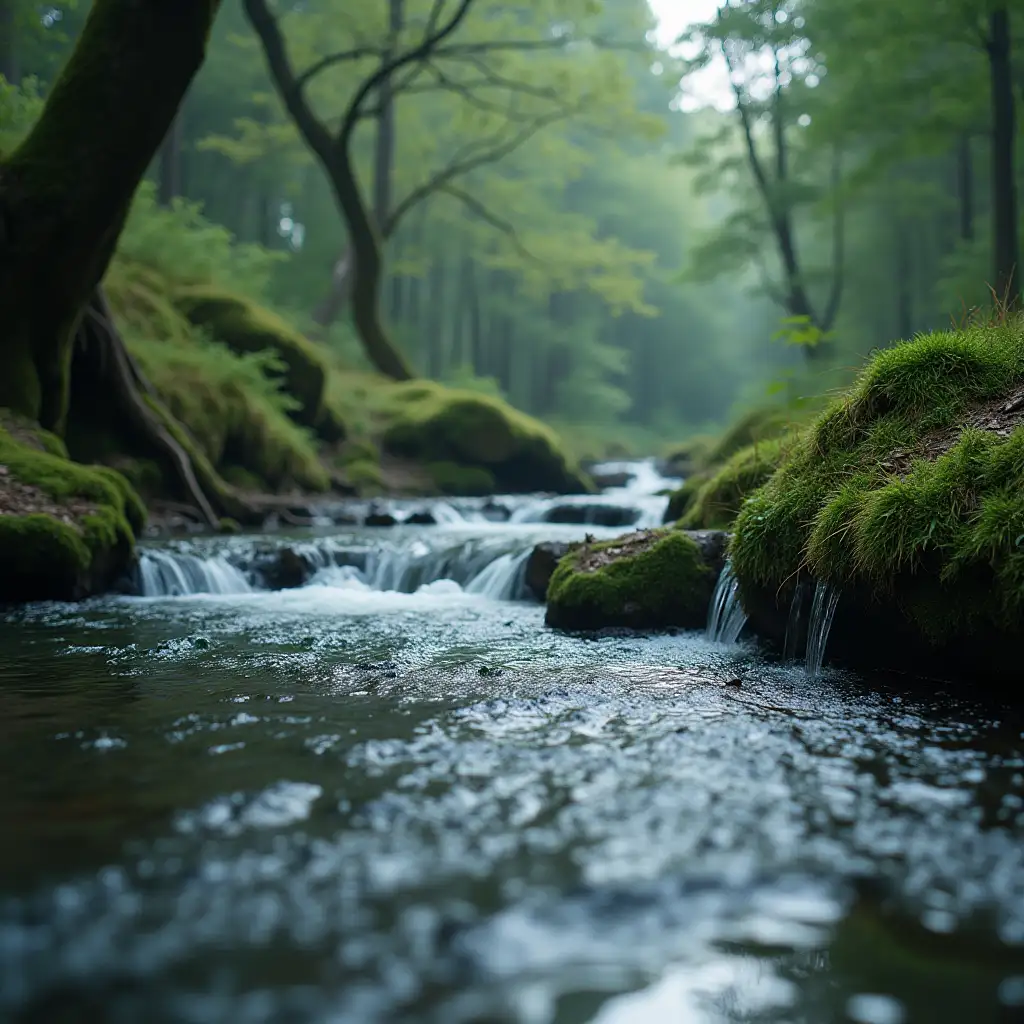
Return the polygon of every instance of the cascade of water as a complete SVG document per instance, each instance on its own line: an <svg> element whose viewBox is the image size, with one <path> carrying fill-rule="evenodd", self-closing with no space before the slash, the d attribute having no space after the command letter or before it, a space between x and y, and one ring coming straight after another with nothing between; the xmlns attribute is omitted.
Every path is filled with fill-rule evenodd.
<svg viewBox="0 0 1024 1024"><path fill-rule="evenodd" d="M142 553L139 563L139 578L141 595L147 597L177 596L204 593L215 594L236 594L252 592L252 588L244 574L221 555L203 558L191 554L159 550L151 550Z"/></svg>
<svg viewBox="0 0 1024 1024"><path fill-rule="evenodd" d="M815 589L807 633L806 672L813 677L818 676L822 668L827 642L840 594L836 588L829 584L818 582Z"/></svg>
<svg viewBox="0 0 1024 1024"><path fill-rule="evenodd" d="M739 585L731 566L731 561L727 559L718 579L711 603L706 631L706 636L709 641L730 644L736 643L747 621L747 616L739 599Z"/></svg>
<svg viewBox="0 0 1024 1024"><path fill-rule="evenodd" d="M792 599L787 625L784 643L784 659L789 660L794 659L799 648L801 637L802 618L808 587L805 581L801 581L797 586Z"/></svg>
<svg viewBox="0 0 1024 1024"><path fill-rule="evenodd" d="M516 600L523 592L523 580L526 564L532 549L528 549L517 554L509 553L499 556L469 581L465 588L467 593L480 594L489 598L499 600Z"/></svg>

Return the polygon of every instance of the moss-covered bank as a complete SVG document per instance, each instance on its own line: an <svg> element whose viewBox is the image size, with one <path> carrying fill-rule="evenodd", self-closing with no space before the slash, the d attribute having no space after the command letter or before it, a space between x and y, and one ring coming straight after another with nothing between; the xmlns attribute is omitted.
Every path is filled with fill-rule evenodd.
<svg viewBox="0 0 1024 1024"><path fill-rule="evenodd" d="M1024 324L1016 321L925 336L879 353L866 368L848 394L836 401L786 452L778 472L745 503L736 523L731 555L754 626L775 635L797 582L808 579L831 583L842 590L832 649L843 658L891 664L901 646L911 662L935 654L926 670L1021 671L1003 659L1024 627Z"/></svg>
<svg viewBox="0 0 1024 1024"><path fill-rule="evenodd" d="M429 464L440 489L447 493L483 494L489 489L508 492L548 491L558 493L585 492L593 488L583 473L573 464L551 429L498 399L472 392L451 389L429 382L419 381L395 386L389 395L389 420L381 438L387 451ZM458 467L477 472L458 474Z"/></svg>
<svg viewBox="0 0 1024 1024"><path fill-rule="evenodd" d="M145 522L145 509L125 479L114 470L71 463L59 439L0 409L0 601L73 600L107 589L132 565L135 537Z"/></svg>
<svg viewBox="0 0 1024 1024"><path fill-rule="evenodd" d="M704 624L721 561L725 539L719 535L690 535L683 531L662 530L640 531L612 541L574 545L559 563L547 587L547 625L576 631L618 626L643 629L672 627L699 628Z"/></svg>

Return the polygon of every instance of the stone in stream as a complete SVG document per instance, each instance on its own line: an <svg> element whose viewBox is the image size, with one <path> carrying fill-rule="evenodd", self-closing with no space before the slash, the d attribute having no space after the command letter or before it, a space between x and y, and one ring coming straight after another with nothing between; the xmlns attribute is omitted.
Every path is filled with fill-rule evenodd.
<svg viewBox="0 0 1024 1024"><path fill-rule="evenodd" d="M599 473L591 471L591 477L598 489L603 490L611 488L619 488L626 487L635 477L634 473L626 471Z"/></svg>
<svg viewBox="0 0 1024 1024"><path fill-rule="evenodd" d="M545 521L554 524L567 524L592 525L606 527L621 527L634 525L639 519L641 514L640 509L608 505L576 504L567 504L553 506L545 516Z"/></svg>
<svg viewBox="0 0 1024 1024"><path fill-rule="evenodd" d="M560 560L568 554L571 545L565 542L542 542L534 547L526 563L524 581L530 593L540 602L545 602L549 582Z"/></svg>
<svg viewBox="0 0 1024 1024"><path fill-rule="evenodd" d="M723 531L685 531L660 529L639 531L613 540L569 545L545 544L534 549L526 568L526 583L534 594L547 593L547 625L574 630L591 630L619 626L642 629L676 627L692 629L704 626L715 584L723 565L728 535Z"/></svg>
<svg viewBox="0 0 1024 1024"><path fill-rule="evenodd" d="M412 513L403 520L404 525L437 525L437 520L433 513L427 509L423 509Z"/></svg>
<svg viewBox="0 0 1024 1024"><path fill-rule="evenodd" d="M265 549L258 551L251 567L252 572L262 589L272 590L294 589L304 586L316 571L313 561L292 548L283 547Z"/></svg>
<svg viewBox="0 0 1024 1024"><path fill-rule="evenodd" d="M391 527L398 524L398 520L392 513L379 509L371 508L364 520L363 525L371 527Z"/></svg>

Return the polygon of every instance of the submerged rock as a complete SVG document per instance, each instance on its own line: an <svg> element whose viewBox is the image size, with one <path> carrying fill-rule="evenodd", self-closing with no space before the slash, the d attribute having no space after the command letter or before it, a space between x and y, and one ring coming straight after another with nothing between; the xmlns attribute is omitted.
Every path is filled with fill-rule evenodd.
<svg viewBox="0 0 1024 1024"><path fill-rule="evenodd" d="M603 490L611 488L620 488L628 486L635 477L635 474L627 471L599 473L591 471L590 475L595 485L599 490Z"/></svg>
<svg viewBox="0 0 1024 1024"><path fill-rule="evenodd" d="M560 561L547 587L546 624L561 628L588 631L617 625L634 628L703 627L716 581L724 559L726 534L714 531L687 532L661 529L637 532L615 540L574 545Z"/></svg>
<svg viewBox="0 0 1024 1024"><path fill-rule="evenodd" d="M373 527L391 527L398 524L398 519L391 513L387 511L378 509L371 509L366 516L362 525Z"/></svg>
<svg viewBox="0 0 1024 1024"><path fill-rule="evenodd" d="M437 525L437 520L433 513L429 510L419 510L412 513L405 518L403 522L407 525Z"/></svg>
<svg viewBox="0 0 1024 1024"><path fill-rule="evenodd" d="M859 667L896 668L947 677L1022 679L1018 643L1024 627L1024 333L1020 321L925 336L877 354L847 395L835 401L788 451L769 482L747 499L737 520L731 553L743 603L755 631L781 642L797 587L809 590L819 581L841 592L826 655Z"/></svg>
<svg viewBox="0 0 1024 1024"><path fill-rule="evenodd" d="M76 600L111 589L133 564L135 536L144 527L146 512L140 500L122 475L109 468L80 465L69 460L60 439L6 414L0 417L0 602L43 600Z"/></svg>
<svg viewBox="0 0 1024 1024"><path fill-rule="evenodd" d="M304 586L315 573L316 567L311 560L291 547L265 549L258 552L251 568L261 587L268 590L294 589Z"/></svg>

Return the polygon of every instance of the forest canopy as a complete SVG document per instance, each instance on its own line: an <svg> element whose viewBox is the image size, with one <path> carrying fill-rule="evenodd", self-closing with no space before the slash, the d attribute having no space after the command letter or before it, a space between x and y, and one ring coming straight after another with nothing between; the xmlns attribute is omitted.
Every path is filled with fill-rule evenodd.
<svg viewBox="0 0 1024 1024"><path fill-rule="evenodd" d="M248 0L222 5L203 64L193 81L133 211L123 245L160 250L183 271L215 258L224 284L277 312L345 367L433 379L495 395L551 423L595 453L611 444L644 451L717 427L751 406L790 401L844 381L863 354L1015 293L1017 219L1013 5L827 0L733 0L674 39L644 0L433 3L429 0L316 0L301 4ZM9 150L32 122L91 5L3 0L0 4L0 151ZM338 182L348 166L381 263L373 301L388 347L382 363L360 318L359 231ZM428 47L424 42L454 18L450 32Z"/></svg>

